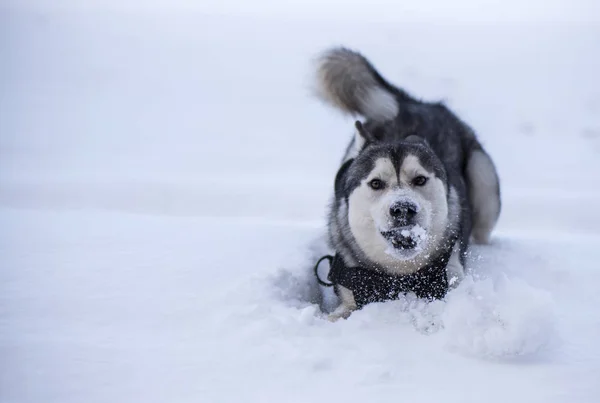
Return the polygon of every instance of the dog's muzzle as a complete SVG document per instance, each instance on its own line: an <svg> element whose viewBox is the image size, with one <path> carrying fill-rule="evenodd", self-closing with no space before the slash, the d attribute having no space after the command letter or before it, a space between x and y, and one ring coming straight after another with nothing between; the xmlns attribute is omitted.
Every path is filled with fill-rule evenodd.
<svg viewBox="0 0 600 403"><path fill-rule="evenodd" d="M410 250L416 248L418 244L417 238L412 230L418 222L416 220L419 209L418 205L411 201L407 200L395 201L390 207L389 212L390 220L388 230L381 231L381 235L390 242L394 248L404 250Z"/></svg>
<svg viewBox="0 0 600 403"><path fill-rule="evenodd" d="M404 227L416 224L415 219L418 212L418 207L415 203L408 201L400 201L392 204L389 211L394 227Z"/></svg>
<svg viewBox="0 0 600 403"><path fill-rule="evenodd" d="M410 229L410 227L404 227L400 228L395 228L391 230L387 231L381 232L382 236L390 242L394 248L398 249L407 250L414 249L418 244L416 237L414 235Z"/></svg>

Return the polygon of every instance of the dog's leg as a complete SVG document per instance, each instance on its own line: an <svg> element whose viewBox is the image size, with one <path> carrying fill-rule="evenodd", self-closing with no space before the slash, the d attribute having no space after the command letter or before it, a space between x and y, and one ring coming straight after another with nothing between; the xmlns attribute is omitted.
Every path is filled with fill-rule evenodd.
<svg viewBox="0 0 600 403"><path fill-rule="evenodd" d="M338 286L338 294L341 301L340 305L330 314L328 315L327 319L332 322L334 322L342 318L347 319L353 311L357 309L357 306L355 301L354 296L352 291L342 286Z"/></svg>
<svg viewBox="0 0 600 403"><path fill-rule="evenodd" d="M495 168L491 159L482 148L473 152L470 156L466 168L466 176L469 189L469 196L472 209L472 235L476 243L483 244L489 243L490 236L499 216L501 207L500 198L499 179Z"/></svg>
<svg viewBox="0 0 600 403"><path fill-rule="evenodd" d="M446 267L446 272L449 289L454 289L463 279L465 275L464 268L460 258L460 247L458 241L454 247L448 263Z"/></svg>

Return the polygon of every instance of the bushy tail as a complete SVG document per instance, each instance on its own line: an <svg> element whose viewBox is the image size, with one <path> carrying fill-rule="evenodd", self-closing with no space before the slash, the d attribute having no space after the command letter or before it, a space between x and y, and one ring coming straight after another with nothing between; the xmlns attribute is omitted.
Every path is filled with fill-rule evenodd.
<svg viewBox="0 0 600 403"><path fill-rule="evenodd" d="M318 59L316 88L318 96L323 100L349 114L358 114L370 119L382 121L394 118L398 113L400 104L404 102L415 102L412 98L402 90L388 83L377 71L365 57L358 53L345 48L334 48L323 53Z"/></svg>

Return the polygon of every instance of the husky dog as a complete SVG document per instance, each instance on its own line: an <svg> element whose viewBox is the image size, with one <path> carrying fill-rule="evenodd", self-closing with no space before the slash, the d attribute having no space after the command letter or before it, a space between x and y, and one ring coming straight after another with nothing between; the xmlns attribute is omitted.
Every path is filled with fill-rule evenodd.
<svg viewBox="0 0 600 403"><path fill-rule="evenodd" d="M335 193L329 216L328 230L330 246L337 254L330 258L329 285L333 285L341 303L329 318L348 317L352 311L368 303L397 298L400 293L411 292L422 298L444 298L449 286L462 279L466 252L470 236L478 243L487 243L501 209L499 181L495 166L471 129L441 103L422 102L385 80L364 56L345 48L336 48L325 52L317 61L317 96L346 113L364 118L355 124L356 129L335 179Z"/></svg>

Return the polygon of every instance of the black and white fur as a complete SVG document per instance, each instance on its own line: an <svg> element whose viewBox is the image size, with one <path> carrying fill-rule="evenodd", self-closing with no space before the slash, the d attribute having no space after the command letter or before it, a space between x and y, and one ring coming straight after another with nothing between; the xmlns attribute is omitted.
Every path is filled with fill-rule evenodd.
<svg viewBox="0 0 600 403"><path fill-rule="evenodd" d="M500 213L500 198L499 181L494 164L477 139L472 129L460 120L443 104L420 101L386 81L362 54L343 48L336 48L325 52L317 61L317 90L320 98L348 114L361 116L365 121L356 123L356 133L348 148L335 181L335 195L329 215L329 244L349 267L360 266L394 275L413 274L443 252L452 249L452 254L446 269L450 284L462 278L465 254L471 235L476 243L487 243ZM341 300L341 306L332 314L331 318L347 317L356 307L352 291L338 285L336 291Z"/></svg>

